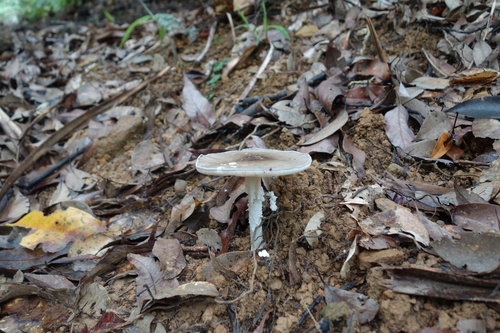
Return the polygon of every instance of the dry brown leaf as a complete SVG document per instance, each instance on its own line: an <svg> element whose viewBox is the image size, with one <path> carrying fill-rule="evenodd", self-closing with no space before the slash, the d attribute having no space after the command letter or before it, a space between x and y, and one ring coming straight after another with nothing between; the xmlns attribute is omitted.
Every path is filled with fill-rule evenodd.
<svg viewBox="0 0 500 333"><path fill-rule="evenodd" d="M439 158L445 155L451 148L453 144L453 140L450 139L451 136L449 132L443 132L439 137L435 145L430 157L433 158Z"/></svg>
<svg viewBox="0 0 500 333"><path fill-rule="evenodd" d="M194 85L184 73L183 78L184 82L184 86L182 91L183 97L183 108L187 114L190 119L194 122L203 126L207 128L211 127L215 122L215 114L210 103L196 88Z"/></svg>
<svg viewBox="0 0 500 333"><path fill-rule="evenodd" d="M396 147L403 149L407 147L414 139L414 135L408 124L409 115L405 107L399 104L397 107L389 111L385 115L385 120L386 124L385 128L387 136L390 142Z"/></svg>

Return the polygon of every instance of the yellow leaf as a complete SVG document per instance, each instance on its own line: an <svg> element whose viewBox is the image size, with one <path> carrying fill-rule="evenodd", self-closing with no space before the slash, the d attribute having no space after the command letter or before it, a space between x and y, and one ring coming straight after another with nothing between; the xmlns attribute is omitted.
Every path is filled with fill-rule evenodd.
<svg viewBox="0 0 500 333"><path fill-rule="evenodd" d="M79 240L98 232L102 232L106 230L105 226L102 222L91 215L83 211L70 206L65 210L59 210L47 216L40 211L35 211L31 212L14 224L7 224L10 226L24 227L33 229L26 236L22 238L20 245L33 250L38 244L42 243L42 249L46 252L56 252L62 250L68 243Z"/></svg>
<svg viewBox="0 0 500 333"><path fill-rule="evenodd" d="M451 136L449 132L445 132L441 134L436 143L432 153L430 157L433 158L439 158L446 154L451 148L453 144L453 140L450 139Z"/></svg>

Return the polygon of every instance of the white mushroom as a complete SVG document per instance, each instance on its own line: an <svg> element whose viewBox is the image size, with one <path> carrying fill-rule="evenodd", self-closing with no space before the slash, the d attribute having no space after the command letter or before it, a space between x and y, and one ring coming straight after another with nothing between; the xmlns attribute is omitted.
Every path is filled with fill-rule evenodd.
<svg viewBox="0 0 500 333"><path fill-rule="evenodd" d="M264 200L264 191L261 185L261 179L267 177L288 175L300 172L308 168L312 162L311 157L307 154L294 151L284 151L265 149L250 148L239 151L234 151L203 155L199 156L196 162L196 169L201 173L209 175L221 175L245 177L245 186L248 197L248 205L251 242L251 250L255 251L266 246L263 237L261 222L262 218L262 204Z"/></svg>

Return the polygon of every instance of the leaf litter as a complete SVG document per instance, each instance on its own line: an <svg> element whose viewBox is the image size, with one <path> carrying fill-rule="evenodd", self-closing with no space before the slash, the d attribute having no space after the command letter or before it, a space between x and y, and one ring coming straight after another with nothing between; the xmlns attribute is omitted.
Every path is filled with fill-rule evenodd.
<svg viewBox="0 0 500 333"><path fill-rule="evenodd" d="M155 17L174 17L180 24L160 42L157 24L148 19L126 32L137 17L137 9L126 3L131 15L120 24L97 25L48 23L42 28L6 29L7 47L0 56L0 73L2 209L0 264L3 274L1 296L4 329L25 329L30 325L50 330L71 328L81 332L107 329L245 331L304 331L323 327L325 331L451 331L475 326L498 331L498 238L500 191L498 116L498 37L493 23L498 11L491 2L474 2L466 9L461 2L449 1L417 7L406 1L395 7L384 2L363 3L362 9L347 2L324 2L319 6L267 3L265 21L263 7L250 1L244 14L250 25L232 32L232 20L239 24L242 17L231 10L245 5L228 2L215 7L216 14L202 6L188 11L177 4L171 16L154 7ZM303 151L313 156L313 165L303 173L266 182L265 186L278 196L278 212L264 208L264 233L270 258L255 258L248 251L247 200L242 179L207 178L195 172L193 159L200 154L253 147ZM40 235L26 244L26 231L16 226L53 205L51 221L37 218L32 227L53 226L66 219L62 231ZM41 307L54 314L49 321L37 316L27 319L20 314L16 296L25 301L37 298ZM72 202L86 202L81 208L101 222L77 218L82 225L68 227L81 213L63 207ZM209 70L216 61L227 65L219 78ZM194 70L205 75L201 81L188 74ZM123 48L118 47L124 34L129 34ZM22 49L20 41L34 47ZM196 60L181 65L179 59Z"/></svg>

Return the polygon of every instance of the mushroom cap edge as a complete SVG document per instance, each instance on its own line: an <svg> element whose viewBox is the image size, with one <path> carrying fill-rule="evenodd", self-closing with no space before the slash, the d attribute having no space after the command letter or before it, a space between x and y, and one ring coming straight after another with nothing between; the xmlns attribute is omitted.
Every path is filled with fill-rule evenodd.
<svg viewBox="0 0 500 333"><path fill-rule="evenodd" d="M196 162L196 168L198 172L209 175L221 175L247 177L267 177L288 175L300 172L308 168L311 164L312 160L309 154L293 151L283 151L271 149L250 148L239 151L231 151L204 155L200 155Z"/></svg>

